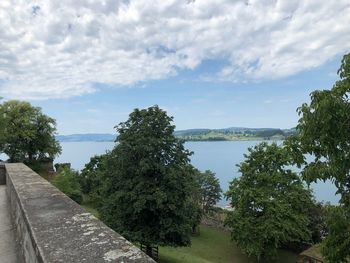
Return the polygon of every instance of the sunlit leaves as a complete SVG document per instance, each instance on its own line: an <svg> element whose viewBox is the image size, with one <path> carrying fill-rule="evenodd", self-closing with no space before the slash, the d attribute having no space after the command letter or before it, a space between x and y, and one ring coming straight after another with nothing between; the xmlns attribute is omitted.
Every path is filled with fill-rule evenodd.
<svg viewBox="0 0 350 263"><path fill-rule="evenodd" d="M275 256L278 248L283 244L294 241L310 240L309 220L307 213L307 209L312 203L312 196L309 190L305 189L303 183L296 173L292 172L288 167L293 161L287 150L274 143L270 145L264 142L254 147L249 149L244 161L239 165L239 170L242 174L242 176L233 180L230 185L229 191L226 193L226 197L231 199L231 203L234 211L230 212L225 223L232 228L232 238L245 253L256 258L267 258Z"/></svg>
<svg viewBox="0 0 350 263"><path fill-rule="evenodd" d="M9 156L10 161L28 161L39 160L48 157L53 158L61 152L61 148L54 136L56 132L56 124L55 120L42 113L41 108L33 107L30 103L12 100L5 102L0 105L0 150Z"/></svg>

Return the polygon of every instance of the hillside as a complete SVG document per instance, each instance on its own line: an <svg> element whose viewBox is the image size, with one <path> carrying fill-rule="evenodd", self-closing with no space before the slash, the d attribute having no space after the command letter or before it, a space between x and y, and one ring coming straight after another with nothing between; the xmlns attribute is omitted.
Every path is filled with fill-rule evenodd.
<svg viewBox="0 0 350 263"><path fill-rule="evenodd" d="M281 140L296 132L295 128L289 129L267 128L255 128L233 127L222 129L195 129L181 130L175 131L175 136L182 139L186 141L225 141L248 140ZM92 134L83 134L61 135L56 136L57 140L61 142L72 142L93 141L97 142L108 141L114 142L116 138L116 135L108 134L90 133Z"/></svg>
<svg viewBox="0 0 350 263"><path fill-rule="evenodd" d="M225 141L248 140L268 140L272 139L277 140L281 140L296 132L295 128L291 129L265 128L254 128L234 127L223 129L195 129L176 131L175 134L178 137L187 141Z"/></svg>

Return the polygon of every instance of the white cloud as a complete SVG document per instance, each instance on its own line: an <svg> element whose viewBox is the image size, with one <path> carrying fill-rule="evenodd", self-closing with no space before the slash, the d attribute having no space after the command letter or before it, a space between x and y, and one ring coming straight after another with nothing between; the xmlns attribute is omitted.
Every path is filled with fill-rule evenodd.
<svg viewBox="0 0 350 263"><path fill-rule="evenodd" d="M0 0L0 92L1 96L33 99L56 98L76 96L95 91L94 83L103 83L115 86L129 85L137 82L163 78L176 73L178 69L194 69L205 59L225 59L227 63L211 80L243 81L287 76L303 70L319 66L335 56L350 51L350 0L308 1L280 0L276 1L266 0L235 1L229 0L198 0L194 1L158 0L153 1L135 0L124 1L106 0L62 0L58 1L36 0Z"/></svg>

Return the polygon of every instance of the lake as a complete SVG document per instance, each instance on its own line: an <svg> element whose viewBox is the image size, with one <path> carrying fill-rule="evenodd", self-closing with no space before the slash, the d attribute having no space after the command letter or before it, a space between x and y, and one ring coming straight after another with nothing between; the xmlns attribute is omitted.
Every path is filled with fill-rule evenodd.
<svg viewBox="0 0 350 263"><path fill-rule="evenodd" d="M256 145L260 141L216 141L212 142L186 142L185 147L194 153L191 157L192 164L201 171L208 170L215 172L220 181L221 186L224 191L228 190L229 183L233 178L241 176L235 164L239 164L244 158L243 154L247 152L247 148ZM99 155L104 153L108 150L112 149L115 143L111 142L61 142L62 150L62 154L54 162L67 162L71 163L73 169L80 170L89 162L90 158L95 155ZM318 201L327 201L333 204L337 203L339 200L339 196L335 195L336 189L334 185L329 181L324 183L320 182L311 185L315 196ZM224 206L228 203L224 198L217 205Z"/></svg>

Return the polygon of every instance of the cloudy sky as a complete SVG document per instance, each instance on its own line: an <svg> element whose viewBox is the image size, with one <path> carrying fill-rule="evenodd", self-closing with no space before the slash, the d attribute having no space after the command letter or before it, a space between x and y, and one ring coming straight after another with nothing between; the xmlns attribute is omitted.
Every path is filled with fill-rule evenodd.
<svg viewBox="0 0 350 263"><path fill-rule="evenodd" d="M336 73L343 55L350 51L350 0L306 1L274 0L156 0L152 1L138 0L62 0L58 1L38 0L0 0L0 95L6 99L28 100L34 105L42 107L44 112L57 119L59 132L63 134L93 132L113 132L113 126L127 119L128 114L136 107L141 108L157 104L173 115L178 129L195 128L221 128L233 126L289 128L297 123L296 108L308 100L308 95L312 90L330 88L337 78Z"/></svg>

